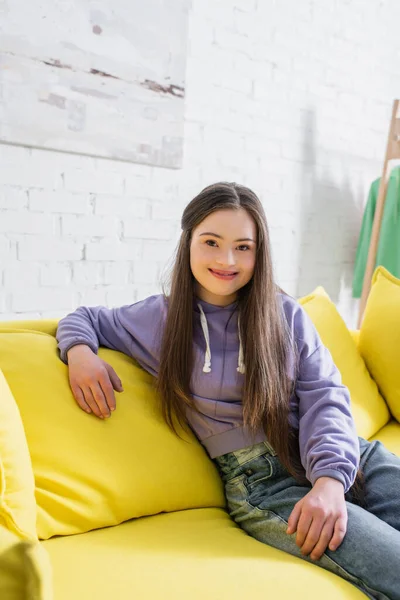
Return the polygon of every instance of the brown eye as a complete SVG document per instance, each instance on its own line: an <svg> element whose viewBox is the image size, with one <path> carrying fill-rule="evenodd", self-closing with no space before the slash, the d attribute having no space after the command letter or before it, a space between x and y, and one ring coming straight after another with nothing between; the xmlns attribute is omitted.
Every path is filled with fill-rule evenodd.
<svg viewBox="0 0 400 600"><path fill-rule="evenodd" d="M206 240L206 244L209 245L211 244L209 243L213 244L215 244L217 243L213 240ZM215 246L210 246L213 247Z"/></svg>

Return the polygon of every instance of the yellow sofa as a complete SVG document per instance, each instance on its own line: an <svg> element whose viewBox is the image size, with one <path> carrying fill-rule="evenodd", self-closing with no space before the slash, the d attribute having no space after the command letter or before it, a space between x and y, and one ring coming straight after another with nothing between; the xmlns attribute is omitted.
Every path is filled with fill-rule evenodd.
<svg viewBox="0 0 400 600"><path fill-rule="evenodd" d="M180 439L171 433L161 419L152 379L134 361L119 353L101 348L100 355L112 365L123 381L124 392L118 395L116 412L107 422L85 414L76 406L69 389L67 368L59 359L55 341L56 321L0 322L0 486L0 599L5 600L126 600L131 599L170 600L231 600L277 598L352 600L366 598L363 593L340 578L316 566L269 547L247 536L230 518L226 511L221 483L213 464L191 433L182 431ZM379 438L394 452L400 454L400 426L391 413L370 373L374 370L368 362L374 353L376 310L382 310L382 297L369 303L361 332L350 333L326 294L320 289L301 300L331 352L351 393L353 408L359 434L369 438ZM381 270L375 277L371 298L382 283L387 284L387 274ZM396 294L399 290L397 281L392 281ZM396 408L395 395L390 404ZM382 353L374 361L379 364Z"/></svg>

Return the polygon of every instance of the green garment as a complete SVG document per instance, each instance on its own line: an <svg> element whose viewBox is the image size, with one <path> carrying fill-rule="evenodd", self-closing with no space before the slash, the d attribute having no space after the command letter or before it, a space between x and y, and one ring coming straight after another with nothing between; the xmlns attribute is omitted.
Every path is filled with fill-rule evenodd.
<svg viewBox="0 0 400 600"><path fill-rule="evenodd" d="M389 179L380 232L375 267L380 265L385 267L395 277L400 278L400 167L396 167L392 171ZM364 277L368 255L375 211L381 177L372 183L362 223L356 256L353 283L353 297L361 298Z"/></svg>

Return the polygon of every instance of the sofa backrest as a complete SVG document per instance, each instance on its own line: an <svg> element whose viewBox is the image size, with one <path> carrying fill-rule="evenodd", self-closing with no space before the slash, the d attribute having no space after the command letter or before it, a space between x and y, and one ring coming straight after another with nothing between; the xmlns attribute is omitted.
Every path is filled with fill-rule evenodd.
<svg viewBox="0 0 400 600"><path fill-rule="evenodd" d="M214 464L191 432L181 432L182 440L173 434L162 420L154 387L154 379L127 356L111 350L100 349L99 355L113 366L123 382L124 390L117 398L117 409L110 419L104 421L83 412L75 402L69 386L67 367L59 358L53 320L29 323L0 324L0 364L19 409L29 447L36 486L37 516L37 530L40 538L84 532L95 528L113 525L132 518L162 512L201 507L221 507L225 505L222 485Z"/></svg>

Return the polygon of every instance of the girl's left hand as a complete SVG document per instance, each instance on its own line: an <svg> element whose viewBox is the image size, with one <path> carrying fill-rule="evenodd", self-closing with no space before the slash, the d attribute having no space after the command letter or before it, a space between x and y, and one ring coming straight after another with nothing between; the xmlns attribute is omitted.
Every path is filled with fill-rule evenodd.
<svg viewBox="0 0 400 600"><path fill-rule="evenodd" d="M328 546L333 552L342 543L347 529L347 511L343 484L338 480L328 477L322 477L317 480L309 493L296 503L289 518L287 533L293 535L297 530L296 543L301 549L302 555L310 555L311 560L318 560L323 554Z"/></svg>

